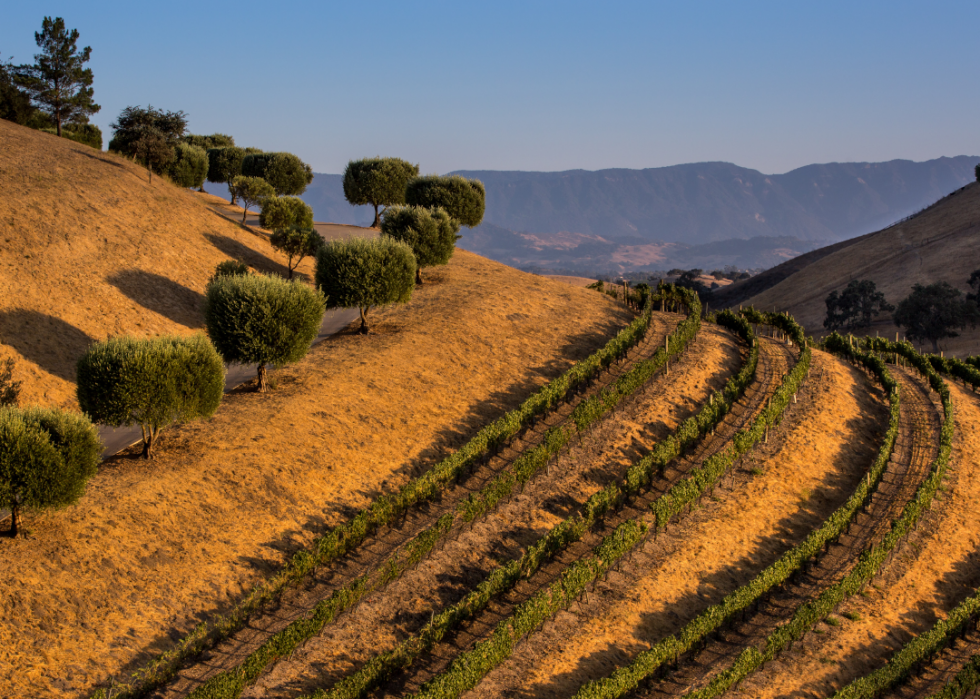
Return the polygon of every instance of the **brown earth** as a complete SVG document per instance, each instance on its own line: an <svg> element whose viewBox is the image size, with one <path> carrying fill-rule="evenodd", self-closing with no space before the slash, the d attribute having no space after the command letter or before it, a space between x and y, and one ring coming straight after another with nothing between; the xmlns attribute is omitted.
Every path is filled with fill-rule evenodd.
<svg viewBox="0 0 980 699"><path fill-rule="evenodd" d="M792 406L772 441L749 453L744 482L734 489L723 488L685 523L649 545L659 553L625 590L612 574L609 582L596 588L597 603L562 613L529 642L535 652L523 651L489 674L471 696L571 697L586 680L601 678L668 634L675 633L702 610L746 582L816 526L846 498L874 456L886 414L879 396L871 394L865 377L841 361L817 351L799 403Z"/></svg>
<svg viewBox="0 0 980 699"><path fill-rule="evenodd" d="M856 621L834 614L831 624L823 623L790 653L784 653L741 684L741 695L763 698L828 696L849 682L876 669L902 645L929 628L980 585L980 481L974 476L980 468L980 403L975 395L950 382L954 403L956 428L953 456L941 496L890 565L861 596L855 596L840 606L839 614L858 614Z"/></svg>
<svg viewBox="0 0 980 699"><path fill-rule="evenodd" d="M274 374L278 389L267 394L232 392L213 419L164 432L157 458L149 463L123 456L106 462L77 506L27 519L30 538L0 541L0 685L3 697L76 695L133 670L209 614L222 611L317 534L454 449L483 424L518 404L531 390L597 348L632 316L604 295L526 274L459 250L449 266L431 273L432 282L417 290L410 305L376 312L374 335L340 334L316 346L303 362Z"/></svg>
<svg viewBox="0 0 980 699"><path fill-rule="evenodd" d="M830 292L843 289L852 280L871 279L893 306L905 298L915 283L928 284L943 280L965 292L970 291L967 283L971 273L980 267L976 251L980 241L980 183L972 183L909 220L853 241L838 244L830 254L822 255L820 250L808 254L810 262L798 269L800 263L792 260L784 264L795 270L783 280L746 300L736 297L740 286L754 284L752 279L727 287L724 297L765 310L788 311L815 336L822 335L826 310L825 299ZM957 356L980 353L980 329L966 329L960 337L941 341L940 348ZM883 314L867 333L893 338L897 329L891 322L891 314ZM765 273L777 280L779 267ZM924 348L932 352L931 344Z"/></svg>
<svg viewBox="0 0 980 699"><path fill-rule="evenodd" d="M156 176L149 182L146 170L125 158L0 120L0 258L0 361L10 356L16 360L15 379L22 382L21 403L74 406L75 363L91 342L115 335L188 334L202 330L203 289L218 263L233 257L260 271L285 273L285 259L271 248L265 235L256 235L210 210L197 195ZM305 260L299 271L311 274L311 261Z"/></svg>

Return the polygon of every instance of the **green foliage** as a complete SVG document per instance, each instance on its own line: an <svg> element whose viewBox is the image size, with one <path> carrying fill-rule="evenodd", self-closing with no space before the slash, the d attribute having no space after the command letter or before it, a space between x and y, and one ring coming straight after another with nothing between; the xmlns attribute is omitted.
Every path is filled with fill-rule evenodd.
<svg viewBox="0 0 980 699"><path fill-rule="evenodd" d="M229 187L233 200L241 200L243 207L243 214L242 225L246 221L248 209L252 206L263 206L267 200L275 196L275 191L265 180L259 177L252 177L241 175L232 180Z"/></svg>
<svg viewBox="0 0 980 699"><path fill-rule="evenodd" d="M440 207L463 225L471 228L480 224L483 218L485 209L485 187L479 180L469 180L458 175L444 176L431 175L422 177L417 177L409 181L405 193L405 201L410 205L428 208Z"/></svg>
<svg viewBox="0 0 980 699"><path fill-rule="evenodd" d="M215 271L209 280L209 283L214 280L222 277L235 276L243 276L251 274L251 270L245 263L235 260L226 260L217 265Z"/></svg>
<svg viewBox="0 0 980 699"><path fill-rule="evenodd" d="M313 176L312 168L291 153L280 152L247 154L244 158L242 164L242 175L262 178L270 184L278 195L298 195L304 192L308 184L312 182Z"/></svg>
<svg viewBox="0 0 980 699"><path fill-rule="evenodd" d="M221 355L227 362L254 363L258 365L259 391L266 391L266 364L278 367L297 362L305 356L319 331L325 309L323 297L311 288L300 283L287 281L277 276L248 275L219 277L207 285L204 312L207 331Z"/></svg>
<svg viewBox="0 0 980 699"><path fill-rule="evenodd" d="M181 187L192 188L199 188L203 186L208 170L208 160L206 152L200 147L182 142L178 142L174 148L175 159L169 166L169 174L174 184Z"/></svg>
<svg viewBox="0 0 980 699"><path fill-rule="evenodd" d="M417 263L416 283L421 283L421 268L447 264L454 251L459 229L459 223L440 208L426 209L421 207L395 206L387 208L381 218L381 231L383 235L405 243L411 247Z"/></svg>
<svg viewBox="0 0 980 699"><path fill-rule="evenodd" d="M19 510L23 508L38 509L66 506L75 502L83 494L86 482L96 472L102 449L96 428L85 416L60 410L40 408L20 409L12 407L0 408L0 504L12 511L11 535L16 535Z"/></svg>
<svg viewBox="0 0 980 699"><path fill-rule="evenodd" d="M313 228L313 212L310 206L297 196L280 196L270 198L263 203L259 219L261 227L273 230L285 229L290 227Z"/></svg>
<svg viewBox="0 0 980 699"><path fill-rule="evenodd" d="M184 142L201 148L206 151L218 148L235 147L234 137L228 135L215 133L217 134L205 135L188 134L183 137Z"/></svg>
<svg viewBox="0 0 980 699"><path fill-rule="evenodd" d="M307 257L314 257L324 244L323 239L315 229L295 226L276 229L270 240L273 248L287 256L288 277L292 280L294 269Z"/></svg>
<svg viewBox="0 0 980 699"><path fill-rule="evenodd" d="M15 365L14 359L9 357L0 364L0 407L16 405L19 395L21 386L21 382L13 380L13 372Z"/></svg>
<svg viewBox="0 0 980 699"><path fill-rule="evenodd" d="M165 173L168 167L175 159L175 146L182 138L186 129L186 116L182 111L172 112L165 112L149 106L146 108L129 106L122 111L116 121L110 125L114 130L114 135L108 146L109 150L129 156L144 164L150 172Z"/></svg>
<svg viewBox="0 0 980 699"><path fill-rule="evenodd" d="M893 317L895 324L904 329L908 337L921 342L930 341L934 352L938 352L938 341L945 338L958 337L956 330L964 328L968 325L975 326L980 318L977 304L962 297L961 292L946 282L939 282L926 286L915 284L910 295L898 304Z"/></svg>
<svg viewBox="0 0 980 699"><path fill-rule="evenodd" d="M397 158L386 158L377 157L358 160L349 161L343 176L343 186L345 197L351 205L373 205L375 213L372 228L380 225L379 206L386 207L405 203L406 186L412 178L418 176L419 170L418 166Z"/></svg>
<svg viewBox="0 0 980 699"><path fill-rule="evenodd" d="M61 136L70 140L87 145L101 151L102 143L102 134L100 129L94 124L78 124L70 123L63 125ZM57 130L53 127L44 127L38 130L52 134L57 136Z"/></svg>
<svg viewBox="0 0 980 699"><path fill-rule="evenodd" d="M140 424L143 432L143 457L150 458L153 441L163 428L174 423L209 417L217 410L223 394L224 382L224 366L214 347L203 334L189 337L167 336L156 338L117 337L92 345L79 361L77 367L77 396L80 408L94 420L112 426Z"/></svg>
<svg viewBox="0 0 980 699"><path fill-rule="evenodd" d="M0 118L8 120L18 124L26 126L39 115L44 119L48 117L42 114L32 106L30 96L24 91L17 87L14 80L14 74L15 68L9 62L5 62L0 59Z"/></svg>
<svg viewBox="0 0 980 699"><path fill-rule="evenodd" d="M315 279L317 287L325 294L329 308L359 308L361 317L361 333L368 333L367 314L372 307L409 302L414 286L416 264L411 248L406 244L387 237L372 240L361 238L326 242L317 254Z"/></svg>
<svg viewBox="0 0 980 699"><path fill-rule="evenodd" d="M887 302L883 293L877 291L875 283L870 280L852 280L842 292L832 291L825 300L827 313L823 326L832 331L843 329L852 330L869 327L876 316L882 313L894 311L895 307Z"/></svg>
<svg viewBox="0 0 980 699"><path fill-rule="evenodd" d="M246 149L230 146L226 147L212 148L207 150L208 164L207 181L215 183L228 183L232 206L237 203L231 184L235 178L241 175L242 164L246 154Z"/></svg>
<svg viewBox="0 0 980 699"><path fill-rule="evenodd" d="M35 64L18 66L14 72L14 79L27 93L36 105L54 121L57 135L61 136L63 124L70 122L87 123L89 115L97 113L101 108L93 99L93 75L91 69L82 67L90 60L91 46L78 51L77 44L79 34L77 30L67 31L63 19L59 17L53 20L46 16L42 24L42 31L35 34L35 41L41 51L34 56Z"/></svg>

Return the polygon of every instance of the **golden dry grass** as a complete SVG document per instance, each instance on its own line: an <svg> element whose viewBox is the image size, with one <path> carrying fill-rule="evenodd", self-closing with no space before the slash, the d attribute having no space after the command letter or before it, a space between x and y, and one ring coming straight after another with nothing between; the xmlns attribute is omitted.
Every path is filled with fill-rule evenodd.
<svg viewBox="0 0 980 699"><path fill-rule="evenodd" d="M75 362L92 341L123 333L147 336L168 333L186 334L201 330L204 285L218 263L229 258L240 259L260 271L284 271L283 261L262 236L253 234L209 210L196 195L155 176L149 183L146 170L125 159L0 119L0 242L0 360L13 356L17 362L15 378L23 382L22 402L65 406L74 404Z"/></svg>
<svg viewBox="0 0 980 699"><path fill-rule="evenodd" d="M815 262L746 302L761 309L788 311L814 335L823 334L823 321L826 315L825 299L831 291L843 289L852 280L871 279L893 305L906 297L915 283L927 284L943 280L964 291L968 290L967 280L972 272L980 267L980 259L976 252L980 242L980 183L973 183L917 217L877 233ZM980 330L967 329L961 337L941 342L941 348L958 355L980 353ZM894 338L896 330L888 314L869 331Z"/></svg>

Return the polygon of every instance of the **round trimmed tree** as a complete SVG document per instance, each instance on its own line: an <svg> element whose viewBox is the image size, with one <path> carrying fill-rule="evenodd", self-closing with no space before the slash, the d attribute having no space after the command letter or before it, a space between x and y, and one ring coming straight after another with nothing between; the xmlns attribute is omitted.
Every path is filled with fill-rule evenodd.
<svg viewBox="0 0 980 699"><path fill-rule="evenodd" d="M11 513L10 536L17 536L20 512L25 508L39 510L70 505L78 500L84 492L86 482L96 473L101 454L102 446L96 427L84 415L53 409L0 407L0 505L7 507Z"/></svg>
<svg viewBox="0 0 980 699"><path fill-rule="evenodd" d="M253 275L216 278L207 285L204 312L207 332L225 361L257 364L258 389L261 393L267 390L267 365L278 367L297 362L305 356L320 329L325 308L325 301L320 293L301 283L287 281L279 276Z"/></svg>
<svg viewBox="0 0 980 699"><path fill-rule="evenodd" d="M481 224L485 210L485 187L479 180L467 179L457 175L444 176L433 175L415 178L408 182L405 193L406 204L428 208L440 207L463 225L471 228Z"/></svg>
<svg viewBox="0 0 980 699"><path fill-rule="evenodd" d="M242 162L246 155L246 150L239 147L230 146L207 149L208 164L207 181L214 183L228 183L231 199L231 204L235 205L237 201L231 184L235 178L242 174Z"/></svg>
<svg viewBox="0 0 980 699"><path fill-rule="evenodd" d="M313 212L310 206L299 197L291 196L277 196L266 200L262 205L260 216L260 227L275 230L285 229L294 226L305 228L313 228Z"/></svg>
<svg viewBox="0 0 980 699"><path fill-rule="evenodd" d="M79 405L94 421L117 427L140 424L143 436L143 458L150 458L153 444L162 429L172 424L213 416L223 396L225 370L221 358L213 345L203 334L188 337L165 336L158 338L117 337L92 345L78 362L76 391Z"/></svg>
<svg viewBox="0 0 980 699"><path fill-rule="evenodd" d="M406 184L419 173L419 167L401 159L376 157L348 162L343 178L343 186L345 197L351 205L373 205L375 214L372 227L378 227L380 220L378 207L405 204Z"/></svg>
<svg viewBox="0 0 980 699"><path fill-rule="evenodd" d="M208 171L208 158L205 150L197 146L182 142L178 142L174 148L174 159L169 168L169 174L174 184L187 188L202 188Z"/></svg>
<svg viewBox="0 0 980 699"><path fill-rule="evenodd" d="M293 154L285 152L272 152L251 154L246 155L242 163L242 174L251 177L260 177L272 185L277 195L297 195L302 194L313 179L312 167Z"/></svg>
<svg viewBox="0 0 980 699"><path fill-rule="evenodd" d="M317 287L325 294L329 308L359 308L362 334L368 334L367 314L372 307L408 302L411 298L416 270L416 263L411 248L405 243L384 236L377 239L353 238L349 240L326 242L317 254L315 278Z"/></svg>
<svg viewBox="0 0 980 699"><path fill-rule="evenodd" d="M267 200L275 196L275 191L266 181L259 177L241 175L233 179L229 187L233 199L241 200L243 207L243 215L242 224L245 224L248 209L253 205L263 206Z"/></svg>
<svg viewBox="0 0 980 699"><path fill-rule="evenodd" d="M307 257L314 257L323 244L323 239L315 229L293 226L277 229L272 235L270 241L274 249L287 256L288 279L292 279L294 270Z"/></svg>
<svg viewBox="0 0 980 699"><path fill-rule="evenodd" d="M447 264L454 251L460 224L441 208L429 209L412 206L395 206L385 210L381 220L381 230L383 235L404 242L411 247L416 260L416 284L423 284L421 268Z"/></svg>

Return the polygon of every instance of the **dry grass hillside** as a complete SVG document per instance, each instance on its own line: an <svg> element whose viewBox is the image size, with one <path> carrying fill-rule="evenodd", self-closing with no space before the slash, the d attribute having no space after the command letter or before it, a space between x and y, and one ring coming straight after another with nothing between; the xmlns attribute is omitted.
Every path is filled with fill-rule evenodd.
<svg viewBox="0 0 980 699"><path fill-rule="evenodd" d="M943 280L964 291L968 290L967 279L980 265L980 184L974 183L942 200L912 219L859 239L824 256L820 256L769 288L752 296L744 302L765 309L775 308L791 312L812 334L821 335L826 311L825 300L830 291L843 289L850 280L871 279L893 305L909 294L913 283L926 284ZM940 348L957 355L980 353L980 330L967 329L960 337L940 342ZM873 326L871 332L894 338L897 329L891 323L889 318Z"/></svg>
<svg viewBox="0 0 980 699"><path fill-rule="evenodd" d="M17 360L15 378L23 382L22 402L69 406L74 400L75 361L90 343L117 334L153 335L201 330L204 285L218 263L229 258L239 259L261 271L285 271L282 260L264 239L212 212L194 193L176 187L156 176L149 182L146 170L123 158L0 120L0 241L0 360L12 356Z"/></svg>

